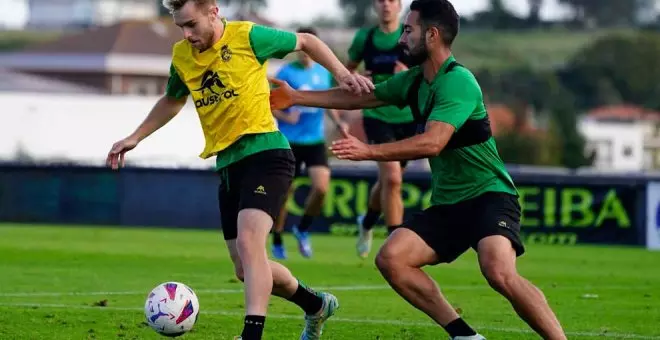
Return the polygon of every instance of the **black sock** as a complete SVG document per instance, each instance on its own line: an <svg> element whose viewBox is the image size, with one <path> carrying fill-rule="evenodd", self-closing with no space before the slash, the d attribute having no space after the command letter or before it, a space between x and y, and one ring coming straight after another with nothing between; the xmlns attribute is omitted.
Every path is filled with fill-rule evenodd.
<svg viewBox="0 0 660 340"><path fill-rule="evenodd" d="M246 315L244 321L244 327L241 336L243 340L261 340L264 328L265 316L251 315Z"/></svg>
<svg viewBox="0 0 660 340"><path fill-rule="evenodd" d="M476 333L463 319L459 317L459 318L451 322L446 326L444 328L449 334L451 337L464 336L469 336L476 335Z"/></svg>
<svg viewBox="0 0 660 340"><path fill-rule="evenodd" d="M315 314L322 308L323 304L323 299L318 295L310 288L309 288L301 282L299 280L299 285L296 291L290 299L287 299L294 303L303 309L306 314L311 315Z"/></svg>
<svg viewBox="0 0 660 340"><path fill-rule="evenodd" d="M366 230L369 230L373 228L373 227L380 217L381 212L370 208L368 208L368 210L364 218L362 223L362 227Z"/></svg>
<svg viewBox="0 0 660 340"><path fill-rule="evenodd" d="M273 244L277 246L279 246L283 244L281 232L274 231L273 234Z"/></svg>
<svg viewBox="0 0 660 340"><path fill-rule="evenodd" d="M402 227L402 224L400 224L398 225L389 226L387 227L388 235L389 235L395 230L398 228Z"/></svg>
<svg viewBox="0 0 660 340"><path fill-rule="evenodd" d="M311 225L313 218L314 217L304 214L306 215L303 215L298 225L298 229L300 232L304 232L308 230Z"/></svg>

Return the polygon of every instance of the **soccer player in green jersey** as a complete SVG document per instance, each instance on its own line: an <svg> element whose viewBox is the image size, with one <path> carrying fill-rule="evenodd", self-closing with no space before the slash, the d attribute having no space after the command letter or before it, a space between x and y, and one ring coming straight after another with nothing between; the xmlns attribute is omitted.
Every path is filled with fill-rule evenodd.
<svg viewBox="0 0 660 340"><path fill-rule="evenodd" d="M372 0L379 22L377 26L360 29L356 34L348 51L349 59L347 68L354 72L363 61L366 74L371 77L375 84L385 81L395 74L406 70L404 47L398 43L404 30L399 18L402 8L401 0ZM404 211L401 195L402 173L407 161L397 162L378 162L378 178L371 191L366 215L358 218L359 237L356 246L358 255L363 258L368 256L372 242L372 229L382 213L386 224L390 232L402 224ZM362 111L364 131L369 144L389 143L411 137L416 133L416 126L409 108L390 105L376 108L366 108Z"/></svg>
<svg viewBox="0 0 660 340"><path fill-rule="evenodd" d="M519 235L521 214L517 190L497 152L479 84L471 72L456 62L451 52L451 46L458 32L459 18L452 4L447 0L414 0L411 5L401 42L405 44L413 67L379 84L373 93L357 96L339 89L324 91L294 91L286 83L275 81L281 87L271 92L271 106L280 108L292 105L301 105L343 109L371 108L391 104L402 107L408 104L418 122L424 124L424 132L402 141L368 146L351 136L334 142L331 149L339 159L389 161L428 158L431 165L432 189L431 207L413 217L392 233L376 257L376 265L394 290L440 325L456 340L484 340L456 312L442 295L435 281L420 268L425 266L452 262L471 247L476 250L481 271L491 286L508 300L520 317L545 339L562 340L567 337L541 291L517 273L516 260L525 251Z"/></svg>

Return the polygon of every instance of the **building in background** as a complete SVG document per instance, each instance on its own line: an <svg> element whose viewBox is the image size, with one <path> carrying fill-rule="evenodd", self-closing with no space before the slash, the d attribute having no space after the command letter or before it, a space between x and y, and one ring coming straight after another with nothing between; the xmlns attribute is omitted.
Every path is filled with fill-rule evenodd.
<svg viewBox="0 0 660 340"><path fill-rule="evenodd" d="M28 0L28 18L26 28L31 29L54 29L85 28L108 25L124 20L137 19L149 19L158 17L160 2L152 0L88 0Z"/></svg>
<svg viewBox="0 0 660 340"><path fill-rule="evenodd" d="M660 112L651 111L640 107L620 105L601 107L590 111L579 120L579 130L587 140L586 153L594 157L594 168L605 171L631 171L654 170L660 169Z"/></svg>

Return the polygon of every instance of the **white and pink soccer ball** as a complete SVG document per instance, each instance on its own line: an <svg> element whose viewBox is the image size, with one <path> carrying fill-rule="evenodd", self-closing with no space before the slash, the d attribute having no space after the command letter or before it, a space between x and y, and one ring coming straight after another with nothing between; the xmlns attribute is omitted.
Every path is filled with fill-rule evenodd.
<svg viewBox="0 0 660 340"><path fill-rule="evenodd" d="M148 295L145 304L145 316L150 327L160 334L165 336L174 337L182 335L191 330L197 321L199 310L199 304L197 296L191 288L184 284L177 282L165 282L154 288Z"/></svg>

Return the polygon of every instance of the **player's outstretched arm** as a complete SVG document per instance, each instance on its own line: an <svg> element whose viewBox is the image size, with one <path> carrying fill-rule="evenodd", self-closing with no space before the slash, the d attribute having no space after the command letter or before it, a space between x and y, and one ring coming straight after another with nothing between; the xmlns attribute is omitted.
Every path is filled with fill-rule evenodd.
<svg viewBox="0 0 660 340"><path fill-rule="evenodd" d="M372 108L386 105L388 104L378 99L374 93L358 95L340 88L333 88L329 90L319 91L298 91L293 89L284 81L277 79L269 79L269 81L278 87L271 90L270 99L272 110L282 110L295 105L333 109L353 110L367 108Z"/></svg>
<svg viewBox="0 0 660 340"><path fill-rule="evenodd" d="M410 138L395 142L375 145L368 145L362 142L353 136L333 142L331 149L337 158L341 159L354 160L395 161L410 160L430 157L438 155L446 146L455 130L454 126L443 122L433 121L429 121L426 126L426 131L423 133Z"/></svg>
<svg viewBox="0 0 660 340"><path fill-rule="evenodd" d="M341 62L329 47L315 35L306 33L297 33L296 51L300 50L308 54L312 59L320 64L330 71L337 81L341 88L352 91L357 94L364 93L370 93L376 88L371 80L361 75L353 73L347 68Z"/></svg>
<svg viewBox="0 0 660 340"><path fill-rule="evenodd" d="M182 109L186 102L187 97L177 98L165 96L159 99L145 119L132 134L114 144L108 154L105 164L113 169L117 169L124 165L124 154L136 147L138 143L165 125Z"/></svg>

